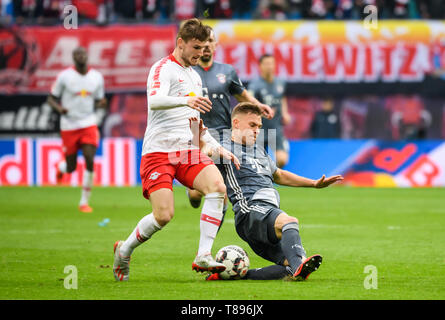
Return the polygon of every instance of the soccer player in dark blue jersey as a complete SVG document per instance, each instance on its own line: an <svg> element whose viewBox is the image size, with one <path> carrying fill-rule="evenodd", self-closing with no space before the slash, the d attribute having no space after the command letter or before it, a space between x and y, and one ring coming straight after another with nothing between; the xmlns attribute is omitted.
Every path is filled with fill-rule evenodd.
<svg viewBox="0 0 445 320"><path fill-rule="evenodd" d="M288 112L287 100L285 95L286 82L274 76L276 67L274 55L264 54L259 58L259 66L260 76L249 83L248 91L261 102L270 105L274 111L274 115L272 119L265 119L263 122L263 131L264 145L270 148L275 156L277 165L280 169L287 164L289 156L289 144L284 134L283 125L290 124L291 118Z"/></svg>
<svg viewBox="0 0 445 320"><path fill-rule="evenodd" d="M230 138L231 118L231 113L232 109L231 100L232 95L239 102L249 102L258 106L261 110L264 117L268 119L272 119L274 115L272 108L268 105L260 102L251 94L246 90L232 65L220 63L214 61L214 54L217 47L217 43L214 31L210 26L206 26L210 33L209 39L205 46L203 54L200 59L198 65L193 67L202 78L203 90L203 94L211 100L212 104L212 111L200 115L204 125L208 128L209 132L217 141L222 142L225 138ZM195 208L200 206L202 196L198 191L189 189L187 192L191 205Z"/></svg>
<svg viewBox="0 0 445 320"><path fill-rule="evenodd" d="M223 141L223 147L232 152L239 160L241 164L239 170L228 162L224 163L223 175L227 190L227 194L232 204L235 215L235 225L238 235L247 242L254 252L263 258L276 264L263 268L249 270L246 276L247 279L259 279L264 280L279 279L288 276L295 280L306 280L310 274L320 266L323 257L317 254L307 257L299 233L299 220L280 209L280 199L278 191L274 188L274 183L287 186L323 188L344 179L341 175L327 177L323 176L317 180L309 179L279 168L266 152L262 146L255 143L259 135L262 126L261 111L257 106L250 103L239 103L232 112L232 132L231 139ZM217 280L219 276L210 276L207 280ZM201 149L205 151L205 145Z"/></svg>

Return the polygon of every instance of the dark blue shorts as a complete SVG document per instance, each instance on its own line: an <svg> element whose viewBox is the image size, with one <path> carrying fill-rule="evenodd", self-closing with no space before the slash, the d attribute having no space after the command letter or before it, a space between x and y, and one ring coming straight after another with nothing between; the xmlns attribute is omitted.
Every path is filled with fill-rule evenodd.
<svg viewBox="0 0 445 320"><path fill-rule="evenodd" d="M254 201L250 203L250 212L245 214L241 213L235 213L235 225L238 235L245 241L246 241L254 252L261 257L276 264L282 265L284 263L285 257L281 247L280 241L276 236L274 227L276 218L284 211L271 204L261 201Z"/></svg>

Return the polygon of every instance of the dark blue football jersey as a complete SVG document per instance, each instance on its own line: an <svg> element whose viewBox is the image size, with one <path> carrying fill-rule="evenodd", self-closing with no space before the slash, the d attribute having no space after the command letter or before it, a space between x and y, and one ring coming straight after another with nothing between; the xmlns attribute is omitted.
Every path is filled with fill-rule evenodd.
<svg viewBox="0 0 445 320"><path fill-rule="evenodd" d="M241 94L245 89L235 70L231 65L214 62L211 67L205 69L198 65L193 67L196 72L201 76L203 89L203 95L209 98L212 103L212 110L201 115L205 126L218 131L231 128L231 96ZM208 131L212 134L212 130Z"/></svg>
<svg viewBox="0 0 445 320"><path fill-rule="evenodd" d="M247 146L236 143L230 140L223 141L223 147L232 152L240 160L241 166L238 171L232 163L224 162L222 173L226 185L228 198L232 204L235 214L242 213L248 213L251 201L256 200L265 201L279 208L280 204L279 192L274 188L273 175L277 169L276 164L264 150L261 146L257 145L253 146Z"/></svg>
<svg viewBox="0 0 445 320"><path fill-rule="evenodd" d="M253 80L249 83L248 88L249 92L260 102L268 105L274 109L275 113L274 117L270 120L263 118L263 129L276 129L281 127L282 115L282 99L285 93L286 83L278 78L274 78L273 82L269 83L264 78L260 77Z"/></svg>

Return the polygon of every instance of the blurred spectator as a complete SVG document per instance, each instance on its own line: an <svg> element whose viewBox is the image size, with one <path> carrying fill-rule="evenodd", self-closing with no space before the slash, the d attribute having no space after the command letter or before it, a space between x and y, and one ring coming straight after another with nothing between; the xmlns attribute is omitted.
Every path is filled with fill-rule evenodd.
<svg viewBox="0 0 445 320"><path fill-rule="evenodd" d="M52 20L61 21L61 17L63 13L63 9L65 5L71 4L71 1L61 0L14 0L13 3L14 14L16 19L16 24L21 24L29 21L33 23L43 24L47 22L47 20Z"/></svg>
<svg viewBox="0 0 445 320"><path fill-rule="evenodd" d="M175 11L174 15L175 19L179 21L188 19L193 18L195 17L196 5L195 1L193 0L174 0L175 6L174 4Z"/></svg>
<svg viewBox="0 0 445 320"><path fill-rule="evenodd" d="M420 18L425 19L445 19L445 1L441 0L417 0L417 5L419 12L419 14Z"/></svg>
<svg viewBox="0 0 445 320"><path fill-rule="evenodd" d="M13 21L13 12L14 14L13 7L13 1L11 0L1 0L0 3L0 25L8 25L12 23Z"/></svg>
<svg viewBox="0 0 445 320"><path fill-rule="evenodd" d="M346 98L342 101L341 110L341 116L342 130L341 137L345 139L360 139L365 137L366 127L366 120L368 112L368 105L366 101L360 96L351 96Z"/></svg>
<svg viewBox="0 0 445 320"><path fill-rule="evenodd" d="M288 7L287 13L287 17L290 19L300 19L302 18L305 11L305 5L307 2L307 0L287 0L287 9Z"/></svg>
<svg viewBox="0 0 445 320"><path fill-rule="evenodd" d="M287 4L285 0L261 0L258 8L259 14L258 18L261 19L284 20L287 18L286 14L287 8Z"/></svg>
<svg viewBox="0 0 445 320"><path fill-rule="evenodd" d="M201 0L197 2L197 11L196 16L202 18L215 19L219 19L230 18L232 15L232 10L230 4L230 0Z"/></svg>
<svg viewBox="0 0 445 320"><path fill-rule="evenodd" d="M364 8L369 5L377 6L379 19L414 19L418 18L427 19L445 19L445 0L439 0L242 0L114 0L0 0L2 23L8 23L12 21L18 24L48 24L61 23L63 19L63 8L67 5L72 4L77 6L81 21L102 23L111 22L122 22L129 23L143 19L150 21L163 22L174 22L192 17L219 19L271 19L275 20L294 19L362 19L368 14L364 14Z"/></svg>
<svg viewBox="0 0 445 320"><path fill-rule="evenodd" d="M317 111L314 116L311 127L311 134L312 138L324 138L322 139L331 138L340 138L340 123L339 118L337 114L334 110L334 100L331 98L325 98L321 103L321 110Z"/></svg>
<svg viewBox="0 0 445 320"><path fill-rule="evenodd" d="M417 95L413 95L409 96L398 96L386 105L391 110L391 125L393 129L393 139L400 139L411 140L414 139L424 139L427 135L427 128L431 125L432 119L430 114L426 109L422 100Z"/></svg>
<svg viewBox="0 0 445 320"><path fill-rule="evenodd" d="M333 0L311 0L311 2L309 10L306 18L319 19L326 19L324 18L330 19L334 18L335 10L336 6L335 5L335 1Z"/></svg>
<svg viewBox="0 0 445 320"><path fill-rule="evenodd" d="M230 8L232 8L232 13L233 13L231 18L236 19L252 19L253 15L253 13L258 4L258 0L245 0L241 1L237 0L230 0Z"/></svg>

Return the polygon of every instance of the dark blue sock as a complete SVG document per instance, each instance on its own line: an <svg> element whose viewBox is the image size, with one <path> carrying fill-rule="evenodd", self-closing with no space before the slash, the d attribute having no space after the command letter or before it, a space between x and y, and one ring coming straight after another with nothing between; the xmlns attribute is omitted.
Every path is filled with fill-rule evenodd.
<svg viewBox="0 0 445 320"><path fill-rule="evenodd" d="M297 222L291 222L283 226L282 230L281 247L286 258L293 272L295 272L302 262L302 257L306 255L306 254L302 245L301 240L299 233L299 227Z"/></svg>
<svg viewBox="0 0 445 320"><path fill-rule="evenodd" d="M247 274L246 275L243 279L250 280L277 280L282 279L287 276L293 274L289 268L281 265L272 265L266 267L248 270Z"/></svg>

